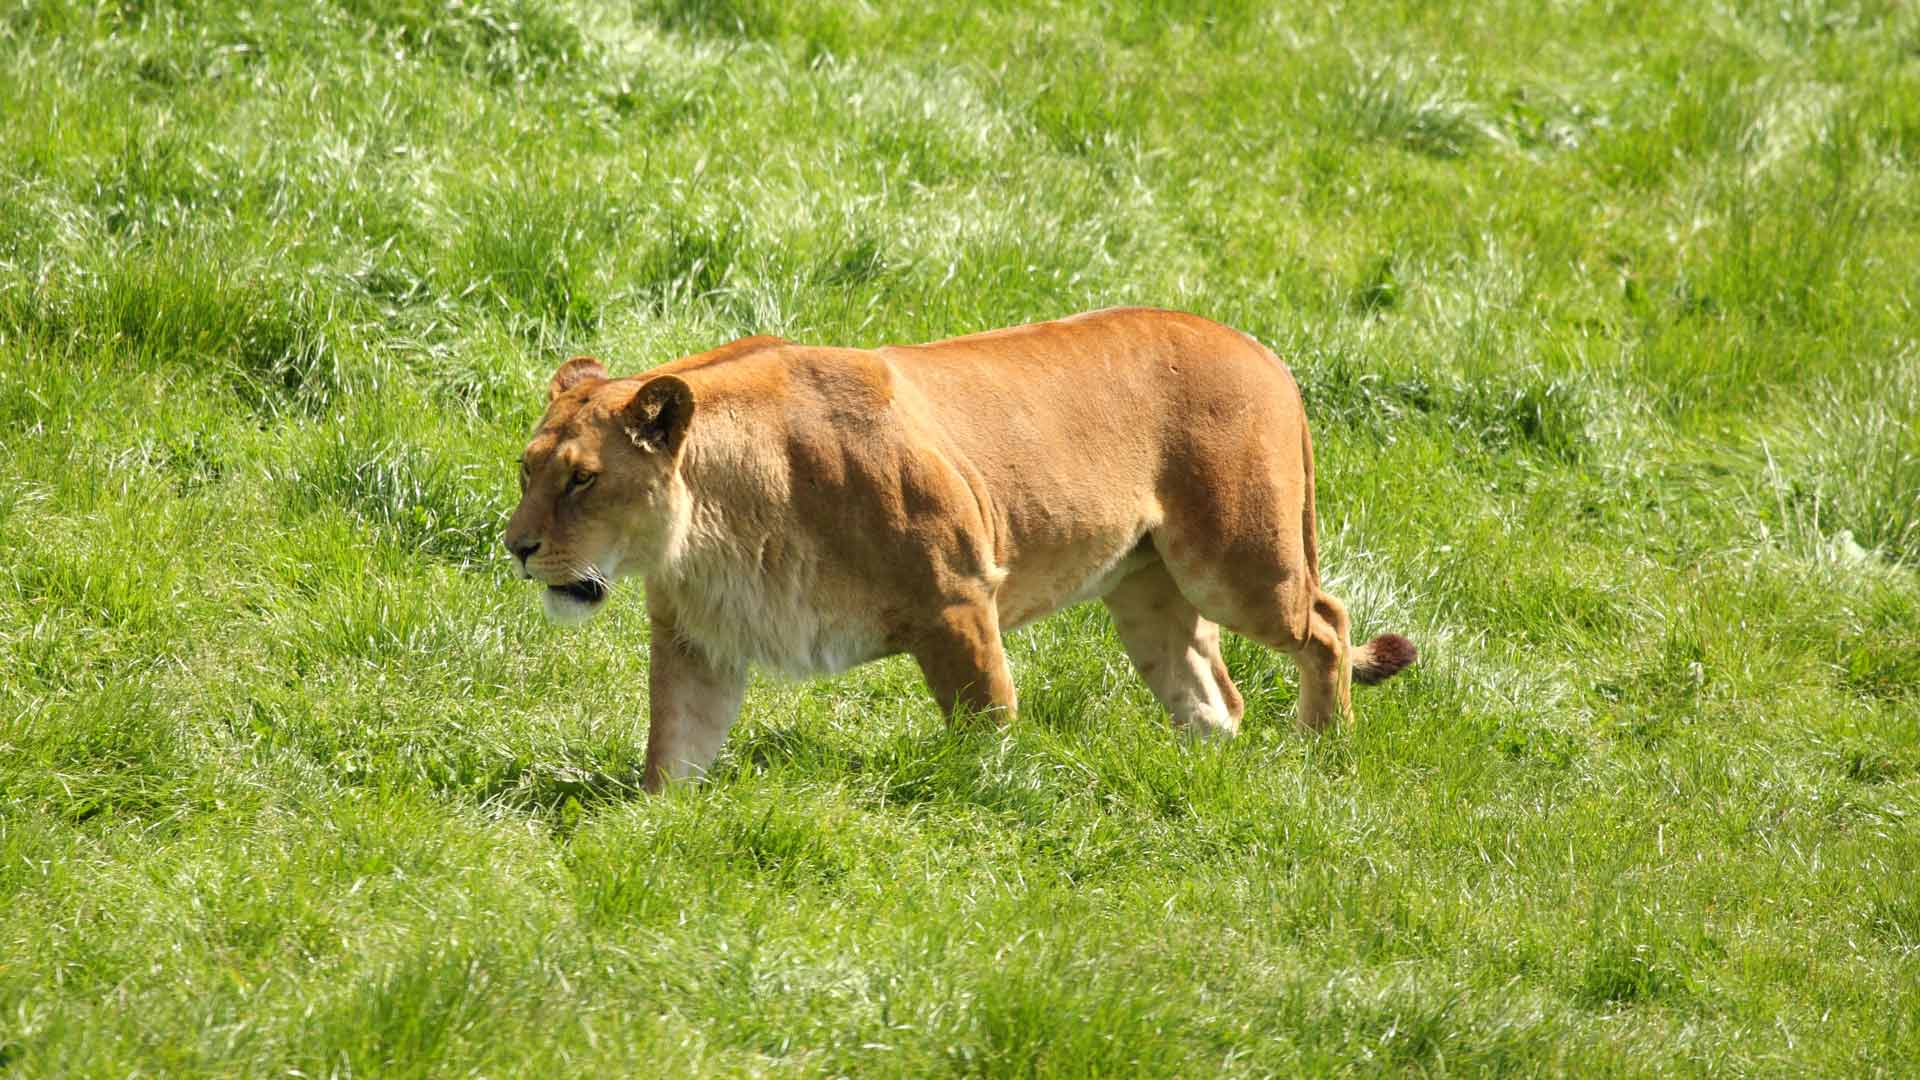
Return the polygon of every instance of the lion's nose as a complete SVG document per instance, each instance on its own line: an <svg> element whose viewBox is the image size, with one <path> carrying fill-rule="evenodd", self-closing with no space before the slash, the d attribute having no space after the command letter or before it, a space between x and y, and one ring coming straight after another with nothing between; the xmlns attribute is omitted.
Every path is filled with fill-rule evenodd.
<svg viewBox="0 0 1920 1080"><path fill-rule="evenodd" d="M517 542L509 538L506 543L511 553L520 561L524 563L532 557L540 548L541 542L537 540Z"/></svg>

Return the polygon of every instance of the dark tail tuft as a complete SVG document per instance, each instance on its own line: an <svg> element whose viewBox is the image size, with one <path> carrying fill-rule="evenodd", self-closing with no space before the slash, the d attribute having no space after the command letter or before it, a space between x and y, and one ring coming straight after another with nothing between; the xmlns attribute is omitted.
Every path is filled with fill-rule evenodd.
<svg viewBox="0 0 1920 1080"><path fill-rule="evenodd" d="M1353 681L1365 685L1376 684L1394 675L1415 661L1417 654L1415 646L1403 635L1389 633L1376 636L1354 652L1352 676Z"/></svg>

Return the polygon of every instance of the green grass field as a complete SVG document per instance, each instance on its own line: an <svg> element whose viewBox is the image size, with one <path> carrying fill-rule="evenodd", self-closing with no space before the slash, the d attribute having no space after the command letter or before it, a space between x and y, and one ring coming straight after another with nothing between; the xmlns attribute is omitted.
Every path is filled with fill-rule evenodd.
<svg viewBox="0 0 1920 1080"><path fill-rule="evenodd" d="M1920 1060L1920 12L1900 0L1416 4L955 3L126 0L91 4L0 0L0 1070L21 1076L250 1075L1264 1076L1293 1073L1914 1075ZM1317 740L1294 733L1292 663L1246 641L1228 647L1250 714L1232 745L1183 745L1128 665L1097 604L1011 635L1023 716L1003 734L948 732L907 660L805 685L759 680L710 784L641 798L647 644L637 582L587 629L550 629L497 546L519 451L558 360L585 351L627 373L755 331L838 345L923 340L1126 302L1190 309L1256 333L1294 365L1316 430L1324 566L1362 636L1401 630L1424 650L1409 674L1356 695L1357 726Z"/></svg>

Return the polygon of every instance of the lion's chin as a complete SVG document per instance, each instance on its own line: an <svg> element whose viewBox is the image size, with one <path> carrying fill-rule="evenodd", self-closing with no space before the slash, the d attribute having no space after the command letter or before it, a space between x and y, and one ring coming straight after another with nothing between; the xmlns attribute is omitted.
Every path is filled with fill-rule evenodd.
<svg viewBox="0 0 1920 1080"><path fill-rule="evenodd" d="M608 590L600 584L582 582L570 586L558 587L550 586L543 592L543 609L548 620L557 625L577 625L590 619L604 607L608 596Z"/></svg>

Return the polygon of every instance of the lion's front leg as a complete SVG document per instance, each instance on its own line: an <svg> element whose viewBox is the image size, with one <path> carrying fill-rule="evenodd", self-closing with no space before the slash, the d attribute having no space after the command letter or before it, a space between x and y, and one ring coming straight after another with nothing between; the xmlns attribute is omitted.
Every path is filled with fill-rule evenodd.
<svg viewBox="0 0 1920 1080"><path fill-rule="evenodd" d="M959 712L992 717L996 723L1005 724L1013 718L1016 702L1014 686L1007 667L999 631L997 612L990 602L952 604L941 611L921 632L911 652L919 665L931 693L950 720Z"/></svg>
<svg viewBox="0 0 1920 1080"><path fill-rule="evenodd" d="M675 629L670 614L650 598L651 646L649 715L650 723L643 788L657 794L668 781L700 776L712 764L738 715L748 675L745 663L716 663L701 650L682 640Z"/></svg>

